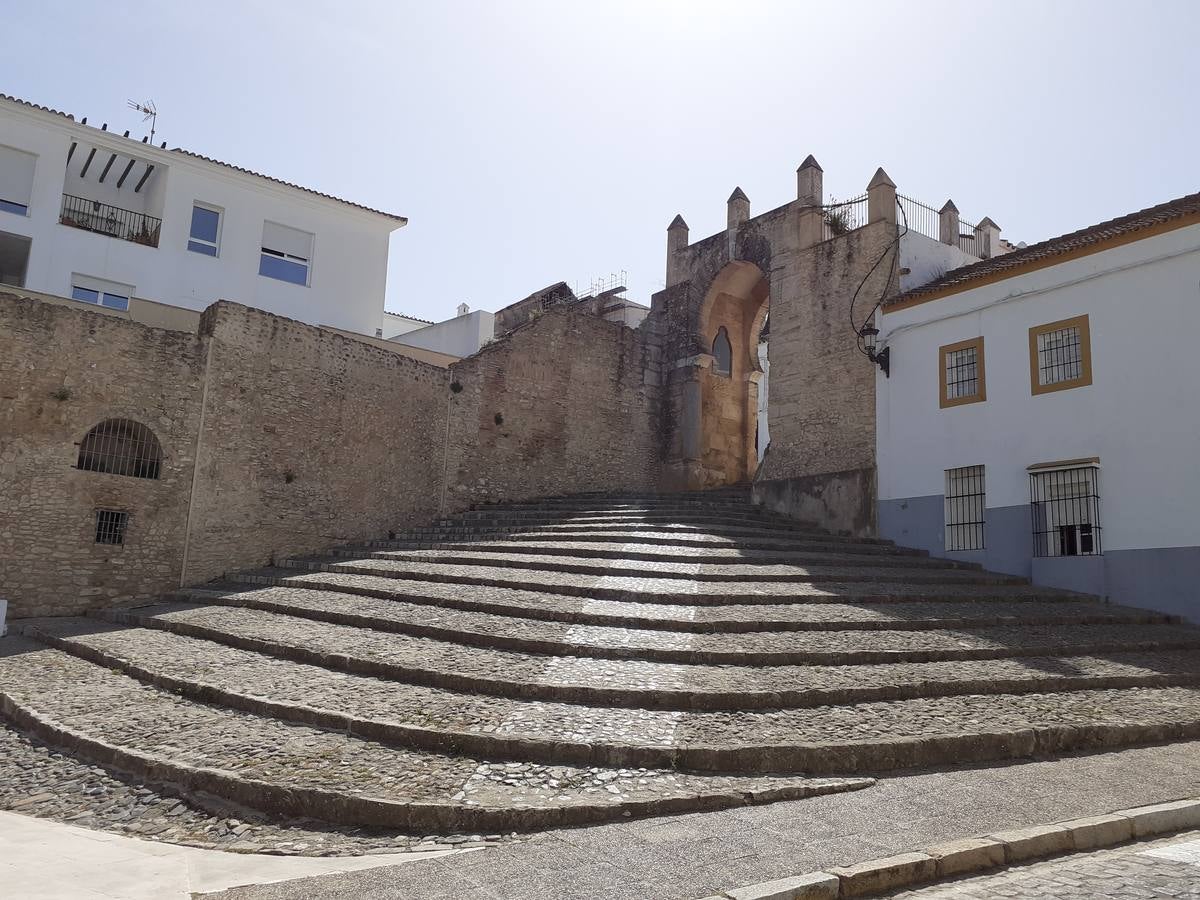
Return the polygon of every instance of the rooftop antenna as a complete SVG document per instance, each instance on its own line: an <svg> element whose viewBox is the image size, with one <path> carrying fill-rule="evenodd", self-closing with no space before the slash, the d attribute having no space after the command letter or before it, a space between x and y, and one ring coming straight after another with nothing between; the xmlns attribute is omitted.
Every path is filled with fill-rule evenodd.
<svg viewBox="0 0 1200 900"><path fill-rule="evenodd" d="M151 120L150 143L154 141L157 111L153 100L148 100L143 103L139 103L129 99L128 106L137 111L143 113L143 121Z"/></svg>

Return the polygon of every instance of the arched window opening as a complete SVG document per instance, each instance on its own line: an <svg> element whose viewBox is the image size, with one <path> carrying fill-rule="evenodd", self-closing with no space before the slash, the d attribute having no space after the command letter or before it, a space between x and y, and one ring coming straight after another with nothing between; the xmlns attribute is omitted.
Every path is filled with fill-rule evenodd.
<svg viewBox="0 0 1200 900"><path fill-rule="evenodd" d="M713 341L712 352L714 363L713 369L716 374L727 377L731 375L732 354L732 347L725 327L721 326L718 331Z"/></svg>
<svg viewBox="0 0 1200 900"><path fill-rule="evenodd" d="M141 478L159 479L163 451L159 441L147 427L135 421L123 419L110 419L102 422L91 429L80 443L77 468L84 471L90 471Z"/></svg>

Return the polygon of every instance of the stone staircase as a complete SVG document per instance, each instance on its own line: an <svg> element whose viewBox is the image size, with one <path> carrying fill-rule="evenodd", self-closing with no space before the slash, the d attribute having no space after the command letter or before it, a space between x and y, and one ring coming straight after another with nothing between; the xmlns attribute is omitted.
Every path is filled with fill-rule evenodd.
<svg viewBox="0 0 1200 900"><path fill-rule="evenodd" d="M179 592L159 603L82 618L29 621L0 645L0 710L17 725L91 760L279 816L306 816L337 823L421 831L523 830L801 797L869 786L873 775L900 768L973 763L1200 737L1200 632L1148 611L1115 606L871 540L835 536L752 507L740 490L649 497L579 496L474 510L436 524Z"/></svg>

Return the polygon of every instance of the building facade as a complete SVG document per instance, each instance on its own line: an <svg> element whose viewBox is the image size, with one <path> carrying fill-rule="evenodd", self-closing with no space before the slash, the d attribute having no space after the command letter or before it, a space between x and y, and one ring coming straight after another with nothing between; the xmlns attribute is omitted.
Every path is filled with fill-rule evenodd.
<svg viewBox="0 0 1200 900"><path fill-rule="evenodd" d="M0 95L0 284L66 297L114 309L126 309L134 297L200 312L218 299L228 299L308 323L375 335L382 317L390 234L407 223L404 217L380 212L178 149L169 150L45 108Z"/></svg>
<svg viewBox="0 0 1200 900"><path fill-rule="evenodd" d="M888 301L880 318L880 339L889 349L890 377L877 376L879 529L882 536L942 556L979 562L989 569L1031 577L1035 582L1091 593L1200 620L1200 526L1193 512L1200 503L1196 461L1200 448L1200 393L1196 392L1190 350L1200 326L1200 195L1194 195L957 270Z"/></svg>

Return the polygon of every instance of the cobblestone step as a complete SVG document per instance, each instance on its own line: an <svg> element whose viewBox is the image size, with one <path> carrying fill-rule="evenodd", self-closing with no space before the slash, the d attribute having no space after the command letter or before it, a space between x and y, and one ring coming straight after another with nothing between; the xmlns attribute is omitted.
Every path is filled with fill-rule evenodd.
<svg viewBox="0 0 1200 900"><path fill-rule="evenodd" d="M886 558L840 556L805 565L766 562L746 564L737 561L701 562L699 556L689 561L632 560L627 557L598 558L530 552L526 553L436 549L426 550L364 550L360 548L338 548L325 555L348 559L372 558L406 562L450 564L459 567L505 568L587 575L621 576L639 578L680 578L710 582L797 582L886 580L893 577L917 583L1019 583L1019 579L1007 578L999 579L980 570L938 565L926 560L917 565L886 566ZM863 558L877 565L865 566L858 563Z"/></svg>
<svg viewBox="0 0 1200 900"><path fill-rule="evenodd" d="M429 581L488 587L499 586L594 599L633 600L640 602L688 603L695 605L735 603L774 603L821 598L852 598L855 602L899 598L945 599L961 597L986 598L1050 597L1054 591L1033 587L1012 576L972 577L970 572L938 580L926 576L902 574L886 581L863 580L859 572L844 570L847 580L837 581L831 573L826 579L785 582L705 582L684 578L589 575L401 561L369 558L342 561L333 556L286 560L282 567L303 571L322 571L390 577L399 580Z"/></svg>
<svg viewBox="0 0 1200 900"><path fill-rule="evenodd" d="M427 548L401 548L400 542L374 541L334 548L330 553L347 556L364 555L374 552L390 551L394 554L412 553L445 555L458 560L484 555L495 556L505 554L521 556L568 557L578 559L690 564L702 563L754 566L824 564L861 567L926 568L980 571L982 567L976 563L924 556L893 553L849 553L839 550L817 551L752 551L721 547L667 547L641 543L621 544L562 541L533 543L517 541L498 540L449 543Z"/></svg>
<svg viewBox="0 0 1200 900"><path fill-rule="evenodd" d="M999 759L1200 737L1200 690L1185 688L1106 690L1058 694L964 696L794 710L683 713L510 700L393 683L367 676L349 675L163 631L125 627L78 619L38 623L29 627L37 638L81 657L191 699L217 703L261 715L328 728L400 746L487 757L592 766L672 767L760 774L774 772L879 772L901 767Z"/></svg>
<svg viewBox="0 0 1200 900"><path fill-rule="evenodd" d="M108 620L135 626L159 628L329 668L429 686L515 698L661 709L694 710L788 708L967 694L1056 692L1092 689L1189 685L1200 683L1200 654L1192 651L1116 652L1099 655L836 666L715 666L541 655L483 648L394 633L383 633L246 608L166 603L125 611L116 609L103 614Z"/></svg>
<svg viewBox="0 0 1200 900"><path fill-rule="evenodd" d="M1200 629L1163 624L1075 625L1013 625L975 628L886 630L798 631L759 630L736 633L696 633L573 624L447 608L336 592L288 587L246 588L231 586L225 589L190 589L175 593L181 602L238 606L341 624L490 648L553 655L645 660L687 664L784 665L826 664L841 665L906 661L913 662L1176 649L1200 649Z"/></svg>
<svg viewBox="0 0 1200 900"><path fill-rule="evenodd" d="M347 733L199 703L30 640L9 637L0 646L0 712L36 736L102 763L157 781L174 783L272 814L311 817L332 822L430 831L450 829L526 830L609 820L627 815L653 815L797 798L870 786L871 779L818 779L791 777L699 775L649 769L609 769L502 762L388 746Z"/></svg>
<svg viewBox="0 0 1200 900"><path fill-rule="evenodd" d="M229 583L248 586L282 586L315 589L463 610L588 625L619 626L670 631L730 633L767 630L790 631L825 631L851 629L910 629L970 627L1017 624L1051 625L1056 624L1163 623L1168 617L1153 611L1117 606L1069 595L1026 595L995 598L959 596L948 600L930 601L918 596L875 601L814 595L792 601L699 605L590 599L497 586L468 586L329 571L303 572L293 569L273 568L229 575Z"/></svg>
<svg viewBox="0 0 1200 900"><path fill-rule="evenodd" d="M873 548L890 546L890 542L879 539L849 537L814 531L795 531L765 524L710 527L667 523L609 522L573 523L493 523L453 522L446 525L439 524L403 529L402 536L410 540L441 536L451 537L465 535L481 536L512 535L528 533L557 538L578 539L575 535L607 535L630 543L642 537L658 539L700 538L712 542L725 542L732 546L748 542L752 546L765 541L780 547L804 543L828 547L854 546Z"/></svg>

